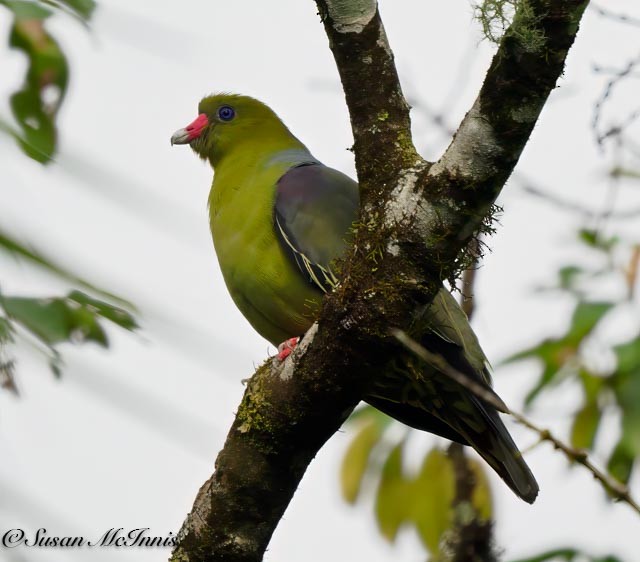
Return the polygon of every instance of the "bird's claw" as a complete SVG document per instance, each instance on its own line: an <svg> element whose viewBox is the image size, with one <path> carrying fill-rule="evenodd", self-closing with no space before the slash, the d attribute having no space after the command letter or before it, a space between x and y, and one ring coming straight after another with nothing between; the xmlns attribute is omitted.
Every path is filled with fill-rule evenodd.
<svg viewBox="0 0 640 562"><path fill-rule="evenodd" d="M299 342L300 338L299 337L295 337L284 341L278 347L278 353L276 357L279 361L283 361L292 353Z"/></svg>

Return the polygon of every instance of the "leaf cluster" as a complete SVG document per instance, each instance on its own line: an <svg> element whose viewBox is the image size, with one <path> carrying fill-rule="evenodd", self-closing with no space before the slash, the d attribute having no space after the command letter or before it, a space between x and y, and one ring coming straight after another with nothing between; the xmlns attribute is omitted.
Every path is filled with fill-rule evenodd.
<svg viewBox="0 0 640 562"><path fill-rule="evenodd" d="M0 251L33 267L39 268L59 279L67 281L84 291L73 290L66 296L41 297L0 294L0 385L15 391L14 374L14 362L6 349L17 339L24 339L44 351L54 372L60 375L61 357L58 348L60 344L92 342L108 348L108 338L104 328L105 320L128 330L136 330L137 324L132 314L133 306L112 294L96 287L58 264L54 260L31 248L11 234L0 229ZM0 130L14 138L26 156L43 165L52 161L57 147L57 116L65 98L70 74L66 56L57 40L53 37L48 28L48 19L57 14L72 17L87 27L95 8L95 0L0 0L0 9L7 9L13 18L8 36L8 46L26 55L27 65L22 85L9 98L14 124L0 118Z"/></svg>
<svg viewBox="0 0 640 562"><path fill-rule="evenodd" d="M23 83L10 97L10 107L17 126L0 119L0 129L14 138L19 144L25 154L40 163L48 163L53 157L57 146L56 117L66 95L69 78L69 69L67 59L60 45L48 30L46 20L56 12L69 14L86 24L94 10L95 4L93 0L52 0L48 1L0 0L0 5L7 9L13 17L8 39L10 47L22 52L27 58L28 63Z"/></svg>
<svg viewBox="0 0 640 562"><path fill-rule="evenodd" d="M637 262L632 258L627 265L621 264L618 256L635 255L635 244L629 244L625 252L624 243L616 237L605 238L593 230L583 230L578 233L581 243L599 256L602 264L590 270L577 265L566 265L557 272L557 283L552 289L570 295L574 300L574 309L567 327L561 335L546 339L507 358L505 364L527 359L535 359L541 367L538 379L527 395L525 404L530 405L542 397L543 391L547 392L563 381L574 381L580 386L583 403L573 415L571 433L571 445L578 449L593 450L596 445L598 431L605 412L615 412L620 417L620 435L614 447L609 451L607 466L610 473L621 482L628 483L640 454L640 332L617 344L597 338L597 329L614 314L618 314L625 309L637 310L634 300L637 279ZM589 285L610 282L627 285L624 295L619 300L588 301ZM604 346L613 360L610 366L598 364L592 359L594 347L600 349Z"/></svg>
<svg viewBox="0 0 640 562"><path fill-rule="evenodd" d="M487 477L481 464L471 459L466 460L475 480L471 500L463 505L456 502L456 480L454 463L443 449L435 447L426 452L419 469L414 473L406 469L405 459L409 430L404 427L404 433L393 431L403 426L369 405L354 412L350 422L357 425L358 429L344 456L341 471L341 483L342 495L347 502L354 504L363 498L363 488L372 488L375 500L375 516L381 534L390 542L394 542L401 528L414 528L434 561L439 560L446 549L448 538L461 519L489 522L493 513L492 500Z"/></svg>

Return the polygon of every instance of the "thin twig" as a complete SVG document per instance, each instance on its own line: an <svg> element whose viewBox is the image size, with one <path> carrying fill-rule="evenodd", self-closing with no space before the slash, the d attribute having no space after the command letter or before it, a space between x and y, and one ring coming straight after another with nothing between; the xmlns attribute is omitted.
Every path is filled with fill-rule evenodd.
<svg viewBox="0 0 640 562"><path fill-rule="evenodd" d="M586 451L574 448L568 445L556 437L547 429L539 427L523 415L512 410L509 412L514 419L526 427L537 433L541 441L545 441L549 442L558 450L564 453L568 460L580 464L589 470L594 478L599 481L608 493L612 496L615 501L620 501L626 503L635 511L640 515L640 506L632 496L628 487L600 469L590 460Z"/></svg>
<svg viewBox="0 0 640 562"><path fill-rule="evenodd" d="M637 282L640 268L640 244L635 244L632 248L631 258L628 266L625 271L625 276L628 292L628 298L630 301L634 298L636 283Z"/></svg>
<svg viewBox="0 0 640 562"><path fill-rule="evenodd" d="M610 127L607 131L601 133L599 130L602 117L603 108L607 100L612 96L614 88L625 78L629 77L637 68L640 63L640 54L634 58L629 60L625 66L615 74L607 83L601 95L594 105L594 110L592 122L592 127L597 143L601 150L603 149L603 141L612 136L619 136L623 131L627 127L639 116L637 111L632 112L624 122L615 126Z"/></svg>
<svg viewBox="0 0 640 562"><path fill-rule="evenodd" d="M555 448L563 453L569 461L580 464L589 470L595 479L599 481L613 499L627 504L640 515L640 506L632 496L628 487L600 469L590 460L586 451L573 448L563 442L552 434L550 430L538 426L520 413L510 409L495 395L486 391L483 387L447 363L443 357L430 352L404 332L393 329L392 333L403 345L418 357L435 364L442 373L451 378L497 409L509 414L517 421L537 434L540 440L550 442Z"/></svg>
<svg viewBox="0 0 640 562"><path fill-rule="evenodd" d="M640 19L635 18L627 15L628 14L613 12L601 7L598 5L590 3L589 7L593 10L600 16L617 22L636 26L640 26Z"/></svg>
<svg viewBox="0 0 640 562"><path fill-rule="evenodd" d="M587 208L578 203L562 198L551 192L542 189L530 183L523 178L517 176L516 181L521 182L521 186L524 192L549 202L558 208L582 215L587 220L593 220L602 214L602 211L598 211ZM606 216L620 220L638 218L640 215L640 208L634 208L630 209L608 212Z"/></svg>

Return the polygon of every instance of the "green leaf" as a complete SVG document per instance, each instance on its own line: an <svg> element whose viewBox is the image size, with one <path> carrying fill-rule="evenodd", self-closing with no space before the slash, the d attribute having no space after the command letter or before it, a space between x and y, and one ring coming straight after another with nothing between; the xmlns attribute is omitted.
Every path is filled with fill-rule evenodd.
<svg viewBox="0 0 640 562"><path fill-rule="evenodd" d="M11 319L19 323L48 345L52 346L63 341L93 341L107 347L108 343L105 333L92 313L79 305L72 306L67 299L59 298L37 299L26 297L3 297L2 302L3 307Z"/></svg>
<svg viewBox="0 0 640 562"><path fill-rule="evenodd" d="M363 426L351 442L346 452L341 465L340 478L342 494L345 500L349 503L354 503L357 499L361 489L362 481L367 470L371 454L374 448L379 442L384 430L384 428L374 420L370 419Z"/></svg>
<svg viewBox="0 0 640 562"><path fill-rule="evenodd" d="M475 485L472 494L471 500L479 518L486 521L491 520L493 513L493 500L489 481L486 469L486 464L479 462L474 459L466 459L475 477Z"/></svg>
<svg viewBox="0 0 640 562"><path fill-rule="evenodd" d="M100 321L104 318L128 330L134 330L137 326L134 319L125 311L109 304L92 298L75 290L68 297L39 299L28 297L3 296L0 303L11 321L17 322L50 347L62 342L81 343L87 341L92 341L107 348L108 340Z"/></svg>
<svg viewBox="0 0 640 562"><path fill-rule="evenodd" d="M16 19L21 20L26 20L30 19L43 20L51 15L51 11L40 3L30 0L1 0L0 4L5 5L13 14Z"/></svg>
<svg viewBox="0 0 640 562"><path fill-rule="evenodd" d="M612 453L607 464L607 469L610 474L620 482L626 483L628 482L632 472L635 459L635 454L629 450L626 444L622 438L617 444Z"/></svg>
<svg viewBox="0 0 640 562"><path fill-rule="evenodd" d="M90 18L95 8L95 0L0 0L0 4L8 8L14 16L9 38L9 46L24 52L28 60L28 67L24 82L20 89L10 97L10 104L13 115L18 124L18 130L4 121L0 121L0 129L14 138L27 156L43 164L51 161L57 146L56 116L66 94L69 72L66 57L57 42L46 29L44 20L52 14L52 8L74 16L84 23Z"/></svg>
<svg viewBox="0 0 640 562"><path fill-rule="evenodd" d="M565 338L558 339L548 339L533 347L514 354L503 361L503 364L509 363L529 358L534 358L540 360L543 368L542 372L535 386L530 390L525 399L525 402L528 406L534 400L543 389L554 381L557 375L564 364L574 357L577 351L576 347L569 345Z"/></svg>
<svg viewBox="0 0 640 562"><path fill-rule="evenodd" d="M617 362L617 372L628 373L640 373L640 336L638 336L625 343L618 345L613 348Z"/></svg>
<svg viewBox="0 0 640 562"><path fill-rule="evenodd" d="M609 173L612 178L621 178L640 179L640 171L621 167L617 166L610 169Z"/></svg>
<svg viewBox="0 0 640 562"><path fill-rule="evenodd" d="M576 278L583 273L584 273L584 269L578 266L574 265L569 265L561 268L558 272L559 284L560 288L567 290L570 290L574 288Z"/></svg>
<svg viewBox="0 0 640 562"><path fill-rule="evenodd" d="M597 231L590 229L581 229L578 234L581 241L588 245L593 247L596 246L598 239L598 235Z"/></svg>
<svg viewBox="0 0 640 562"><path fill-rule="evenodd" d="M0 316L0 388L11 391L17 394L18 392L15 382L15 361L6 350L6 346L13 341L13 332L11 324L7 318Z"/></svg>
<svg viewBox="0 0 640 562"><path fill-rule="evenodd" d="M375 504L375 512L379 528L382 535L392 543L395 539L400 526L408 521L408 505L410 501L409 484L404 477L402 464L404 441L400 441L392 450L386 460L382 469L381 478L377 492Z"/></svg>
<svg viewBox="0 0 640 562"><path fill-rule="evenodd" d="M11 324L7 318L0 316L0 345L13 341L12 330Z"/></svg>
<svg viewBox="0 0 640 562"><path fill-rule="evenodd" d="M598 250L608 253L620 242L620 239L616 236L604 239L598 231L591 229L583 229L579 231L579 238L583 243L592 248Z"/></svg>
<svg viewBox="0 0 640 562"><path fill-rule="evenodd" d="M388 416L379 410L367 404L364 404L357 408L348 418L347 422L351 424L361 422L365 420L369 421L373 421L382 427L385 428L394 423L396 423L394 419Z"/></svg>
<svg viewBox="0 0 640 562"><path fill-rule="evenodd" d="M442 536L454 524L454 516L452 505L455 493L455 478L452 463L443 451L435 448L428 453L424 460L419 474L414 484L412 497L416 499L414 503L412 517L416 523L417 530L422 540L432 555L436 556L439 551L439 547Z"/></svg>
<svg viewBox="0 0 640 562"><path fill-rule="evenodd" d="M64 9L70 11L73 15L86 22L91 18L95 9L96 5L95 1L91 0L41 0L46 4L59 9Z"/></svg>
<svg viewBox="0 0 640 562"><path fill-rule="evenodd" d="M41 267L48 272L89 290L132 310L136 310L133 304L84 280L75 274L67 270L58 264L51 258L39 252L28 247L0 229L0 250L3 250L17 258L23 259L31 263Z"/></svg>
<svg viewBox="0 0 640 562"><path fill-rule="evenodd" d="M535 346L516 353L504 360L503 364L509 363L528 358L534 358L541 361L543 369L539 380L526 396L525 403L529 406L544 388L554 381L558 373L567 363L571 359L576 356L583 339L590 334L603 317L616 305L612 302L591 302L579 301L575 308L568 328L565 334L559 338L545 340Z"/></svg>
<svg viewBox="0 0 640 562"><path fill-rule="evenodd" d="M581 554L575 549L569 548L567 549L556 549L524 559L520 559L512 562L536 562L559 561L565 561L570 562L574 560L575 556Z"/></svg>
<svg viewBox="0 0 640 562"><path fill-rule="evenodd" d="M621 419L622 435L609 461L609 470L617 478L623 482L628 481L635 460L640 454L640 336L613 348L617 361L617 367L610 379L615 396L622 413Z"/></svg>
<svg viewBox="0 0 640 562"><path fill-rule="evenodd" d="M28 59L27 73L22 87L10 97L10 105L20 130L16 130L5 124L1 127L14 137L28 156L41 163L50 162L56 147L56 136L55 119L66 92L69 72L66 59L58 44L44 27L43 18L35 17L15 17L10 33L9 40L10 47L23 51Z"/></svg>
<svg viewBox="0 0 640 562"><path fill-rule="evenodd" d="M82 305L88 310L97 314L109 320L115 324L127 330L132 331L139 327L134 317L127 311L100 300L95 299L84 293L76 290L71 292L68 296L69 299Z"/></svg>
<svg viewBox="0 0 640 562"><path fill-rule="evenodd" d="M555 549L524 559L520 559L511 562L572 562L580 560L586 562L622 562L620 558L610 555L602 557L595 557L573 548L565 548L563 549Z"/></svg>
<svg viewBox="0 0 640 562"><path fill-rule="evenodd" d="M571 434L571 443L574 448L581 449L592 449L602 413L595 401L587 401L584 405L578 412L575 417L572 425Z"/></svg>
<svg viewBox="0 0 640 562"><path fill-rule="evenodd" d="M577 347L582 340L591 333L601 319L617 304L613 302L590 302L580 301L574 310L569 331L566 336L566 340Z"/></svg>

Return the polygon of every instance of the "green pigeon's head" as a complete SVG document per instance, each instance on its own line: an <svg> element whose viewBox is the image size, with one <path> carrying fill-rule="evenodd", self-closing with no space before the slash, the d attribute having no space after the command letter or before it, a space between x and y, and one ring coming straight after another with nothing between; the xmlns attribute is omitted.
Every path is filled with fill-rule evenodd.
<svg viewBox="0 0 640 562"><path fill-rule="evenodd" d="M273 111L263 103L251 97L234 94L223 93L205 97L200 102L198 108L198 117L186 127L175 132L171 138L171 144L188 144L203 159L208 160L214 165L236 149L246 147L248 142L253 142L255 146L263 146L266 151L283 141L299 143Z"/></svg>

